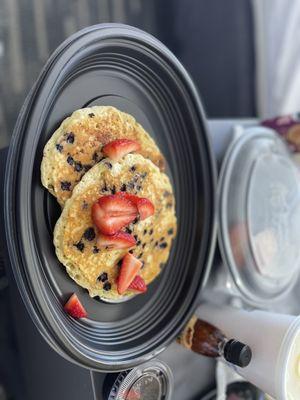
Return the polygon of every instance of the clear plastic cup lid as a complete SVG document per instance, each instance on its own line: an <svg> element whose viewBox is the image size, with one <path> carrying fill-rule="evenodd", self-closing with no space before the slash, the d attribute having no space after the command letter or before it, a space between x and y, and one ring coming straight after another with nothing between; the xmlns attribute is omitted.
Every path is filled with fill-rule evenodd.
<svg viewBox="0 0 300 400"><path fill-rule="evenodd" d="M219 197L219 243L223 258L231 272L237 287L247 299L256 304L272 300L285 294L291 289L296 280L300 265L300 173L285 144L273 131L262 127L246 129L231 145L224 160L220 176Z"/></svg>

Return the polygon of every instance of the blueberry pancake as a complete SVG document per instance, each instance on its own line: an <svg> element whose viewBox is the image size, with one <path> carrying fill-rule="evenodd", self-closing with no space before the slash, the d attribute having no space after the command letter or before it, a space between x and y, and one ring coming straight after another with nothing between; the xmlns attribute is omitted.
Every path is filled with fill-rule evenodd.
<svg viewBox="0 0 300 400"><path fill-rule="evenodd" d="M66 200L71 197L72 191L75 185L80 181L82 177L89 169L103 158L102 147L108 143L116 139L121 139L125 138L138 141L140 145L139 153L150 160L162 170L164 166L164 159L159 149L156 145L154 141L137 121L133 117L110 106L97 106L93 107L80 109L74 112L70 117L66 118L52 136L45 146L41 169L42 184L56 197L62 207Z"/></svg>
<svg viewBox="0 0 300 400"><path fill-rule="evenodd" d="M172 242L176 234L177 226L175 212L175 201L171 184L168 177L151 161L138 154L129 154L119 161L105 159L95 165L86 173L75 187L71 198L67 200L54 230L54 242L58 258L65 267L69 275L81 286L87 289L92 297L99 296L103 299L118 300L136 293L130 289L120 295L117 289L118 278L120 271L120 265L126 254L131 254L143 263L139 275L147 285L155 279L168 259ZM137 195L132 197L139 197L149 199L154 207L154 213L146 219L137 218L120 230L122 235L130 235L136 242L129 248L115 248L105 247L99 248L99 232L92 217L92 210L96 202L100 199L121 196L130 196L130 194Z"/></svg>

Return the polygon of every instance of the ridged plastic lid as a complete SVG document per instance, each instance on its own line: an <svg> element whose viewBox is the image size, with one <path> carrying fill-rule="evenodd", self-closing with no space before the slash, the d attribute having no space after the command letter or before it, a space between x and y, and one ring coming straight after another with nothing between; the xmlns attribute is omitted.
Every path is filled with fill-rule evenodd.
<svg viewBox="0 0 300 400"><path fill-rule="evenodd" d="M285 143L271 130L259 127L248 129L235 139L229 149L223 164L220 178L219 197L219 219L220 223L219 240L223 257L234 279L235 284L245 300L256 305L262 305L283 295L290 290L298 275L300 263L300 172L291 157Z"/></svg>
<svg viewBox="0 0 300 400"><path fill-rule="evenodd" d="M173 375L171 370L164 362L157 360L153 360L153 361L143 364L131 370L125 371L116 376L112 386L110 389L108 394L106 394L106 390L104 395L107 400L172 400L173 384Z"/></svg>

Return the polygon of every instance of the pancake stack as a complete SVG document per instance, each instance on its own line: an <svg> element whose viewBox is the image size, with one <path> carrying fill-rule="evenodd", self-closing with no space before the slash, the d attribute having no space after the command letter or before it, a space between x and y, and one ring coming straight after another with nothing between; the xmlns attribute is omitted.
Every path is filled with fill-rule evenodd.
<svg viewBox="0 0 300 400"><path fill-rule="evenodd" d="M113 107L105 106L97 106L93 107L76 110L71 116L65 119L49 140L44 149L44 155L41 166L41 175L42 183L48 190L52 194L56 197L58 202L63 207L66 201L71 197L73 189L87 171L104 158L102 151L103 146L116 139L129 139L138 141L141 147L139 154L150 160L162 170L164 169L164 159L159 149L153 140L140 124L130 115L120 111Z"/></svg>
<svg viewBox="0 0 300 400"><path fill-rule="evenodd" d="M42 183L57 199L63 209L54 231L54 243L57 256L71 278L87 290L92 297L97 296L106 301L118 301L144 291L131 287L121 293L118 287L123 260L128 254L140 262L139 277L148 286L159 274L163 265L167 262L177 227L175 212L175 201L172 187L169 178L164 172L164 158L154 141L134 118L112 107L99 107L78 110L65 120L46 144L41 169ZM128 220L117 235L131 238L133 244L124 248L111 246L107 239L115 236L103 235L93 213L98 201L114 201L117 205L119 197L121 204L132 204L140 199L152 205L153 211L146 216L137 213L136 218ZM130 140L138 143L138 149L134 152L115 159L104 151L109 144L120 139Z"/></svg>

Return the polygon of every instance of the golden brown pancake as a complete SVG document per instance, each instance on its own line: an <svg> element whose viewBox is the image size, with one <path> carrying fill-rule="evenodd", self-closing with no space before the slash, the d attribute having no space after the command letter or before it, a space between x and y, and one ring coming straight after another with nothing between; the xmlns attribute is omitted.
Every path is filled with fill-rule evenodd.
<svg viewBox="0 0 300 400"><path fill-rule="evenodd" d="M133 117L110 106L93 106L95 107L85 108L75 111L70 117L66 118L52 136L45 146L41 169L42 184L56 197L59 203L63 206L66 200L71 197L72 191L75 185L80 181L82 177L89 169L103 158L102 147L113 140L125 138L138 141L141 146L140 154L149 159L162 170L164 166L164 159L159 149L154 141L137 121Z"/></svg>
<svg viewBox="0 0 300 400"><path fill-rule="evenodd" d="M116 162L106 159L97 164L83 176L80 182L75 187L71 198L67 200L54 232L54 242L58 258L65 267L69 275L81 286L87 289L92 297L97 295L105 299L121 299L125 296L132 295L133 291L128 291L121 297L117 292L116 279L119 273L118 263L128 251L127 249L98 249L96 241L97 237L97 229L92 222L91 208L100 196L111 194L121 191L125 191L151 200L155 207L155 214L142 221L138 221L129 225L130 233L136 237L137 244L132 253L144 263L140 274L147 284L153 281L160 272L162 267L168 259L173 238L176 234L175 200L169 178L163 173L149 160L138 154L129 154L120 161ZM104 285L99 278L104 272L108 275L109 290L105 290Z"/></svg>

